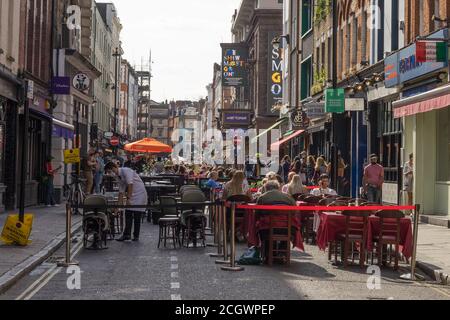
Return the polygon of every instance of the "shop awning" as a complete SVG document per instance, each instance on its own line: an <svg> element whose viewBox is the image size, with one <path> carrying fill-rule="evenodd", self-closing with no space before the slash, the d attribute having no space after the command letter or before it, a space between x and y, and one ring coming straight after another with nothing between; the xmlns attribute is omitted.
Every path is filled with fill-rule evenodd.
<svg viewBox="0 0 450 320"><path fill-rule="evenodd" d="M430 91L411 97L400 100L393 103L394 113L394 118L399 118L427 112L443 108L450 106L450 84Z"/></svg>
<svg viewBox="0 0 450 320"><path fill-rule="evenodd" d="M52 119L53 125L53 131L52 135L55 137L59 137L67 139L73 139L75 130L74 126L56 119Z"/></svg>
<svg viewBox="0 0 450 320"><path fill-rule="evenodd" d="M279 148L280 148L280 146L299 136L305 132L305 130L299 130L287 137L282 140L272 144L271 146L271 150L275 150Z"/></svg>
<svg viewBox="0 0 450 320"><path fill-rule="evenodd" d="M256 143L260 137L264 136L272 130L278 127L289 120L289 118L288 117L284 117L286 118L279 119L274 125L260 133L260 134L253 139L252 139L251 143Z"/></svg>

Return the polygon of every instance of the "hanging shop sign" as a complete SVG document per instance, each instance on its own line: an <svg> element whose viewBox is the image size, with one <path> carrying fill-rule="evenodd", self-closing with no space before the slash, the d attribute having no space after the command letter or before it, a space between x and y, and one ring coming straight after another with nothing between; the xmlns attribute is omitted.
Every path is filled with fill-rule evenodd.
<svg viewBox="0 0 450 320"><path fill-rule="evenodd" d="M420 49L421 44L419 42L419 50L418 50L417 42L389 56L385 60L385 87L390 88L395 87L406 82L440 70L448 66L448 58L441 62L436 61L432 62L424 62L427 58L427 53ZM429 38L438 39L442 38L443 39L447 38L448 34L448 29L444 29L430 35ZM436 51L436 59L438 58L438 54ZM419 52L419 58L417 55ZM439 53L440 56L443 53ZM431 59L431 54L429 56Z"/></svg>
<svg viewBox="0 0 450 320"><path fill-rule="evenodd" d="M330 113L344 113L345 111L345 90L343 89L326 89L325 94L326 97L325 102L325 112Z"/></svg>
<svg viewBox="0 0 450 320"><path fill-rule="evenodd" d="M268 64L269 62L268 69L267 89L268 95L268 114L273 114L277 113L277 109L272 107L281 104L283 99L283 89L282 85L283 79L283 65L281 55L280 45L276 45L272 42L279 36L279 32L274 32L272 31L268 33L268 51L269 55Z"/></svg>
<svg viewBox="0 0 450 320"><path fill-rule="evenodd" d="M88 90L90 86L90 80L88 76L86 74L82 73L79 73L74 76L72 84L74 85L72 86L78 90L83 92Z"/></svg>
<svg viewBox="0 0 450 320"><path fill-rule="evenodd" d="M293 127L298 130L299 129L306 129L309 127L310 123L310 121L308 117L306 112L302 110L297 110L291 113L291 122Z"/></svg>
<svg viewBox="0 0 450 320"><path fill-rule="evenodd" d="M53 77L52 80L52 94L59 95L70 95L71 92L70 77Z"/></svg>
<svg viewBox="0 0 450 320"><path fill-rule="evenodd" d="M34 81L30 80L27 80L27 98L31 100L35 99L34 98Z"/></svg>
<svg viewBox="0 0 450 320"><path fill-rule="evenodd" d="M323 118L326 115L325 110L325 104L323 103L307 103L309 104L305 104L304 107L306 110L307 115L309 119Z"/></svg>
<svg viewBox="0 0 450 320"><path fill-rule="evenodd" d="M229 111L231 112L223 112L223 124L227 126L242 126L246 127L250 124L251 120L251 117L250 112L235 112Z"/></svg>
<svg viewBox="0 0 450 320"><path fill-rule="evenodd" d="M345 111L364 111L365 109L365 99L363 98L348 98L346 99L345 100Z"/></svg>
<svg viewBox="0 0 450 320"><path fill-rule="evenodd" d="M221 44L222 50L222 85L225 87L246 87L248 82L247 59L248 61L248 47L246 44L238 43L234 43L230 44Z"/></svg>

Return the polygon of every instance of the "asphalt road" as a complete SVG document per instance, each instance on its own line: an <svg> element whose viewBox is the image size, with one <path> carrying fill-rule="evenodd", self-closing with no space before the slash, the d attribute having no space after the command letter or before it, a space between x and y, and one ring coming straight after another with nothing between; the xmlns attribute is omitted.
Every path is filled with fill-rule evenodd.
<svg viewBox="0 0 450 320"><path fill-rule="evenodd" d="M80 280L81 289L68 290L67 282L70 276L65 269L58 269L52 258L20 281L4 295L0 296L0 300L20 299L43 300L114 300L118 299L157 300L294 300L322 299L343 300L351 299L366 300L406 300L450 299L450 289L433 283L429 279L419 283L406 282L398 278L405 270L398 272L388 269L382 269L381 288L373 290L368 289L367 282L369 275L358 267L350 267L346 270L332 265L327 261L327 254L312 246L306 246L307 253L294 252L291 267L275 266L271 268L266 266L256 266L246 267L245 271L234 273L222 271L207 254L216 251L212 248L182 249L177 250L157 249L157 241L158 227L145 223L142 230L141 243L119 243L114 241L109 243L109 249L104 251L88 251L81 249L76 257L80 264L81 275ZM246 247L239 245L239 255ZM62 256L64 252L60 251L55 256Z"/></svg>

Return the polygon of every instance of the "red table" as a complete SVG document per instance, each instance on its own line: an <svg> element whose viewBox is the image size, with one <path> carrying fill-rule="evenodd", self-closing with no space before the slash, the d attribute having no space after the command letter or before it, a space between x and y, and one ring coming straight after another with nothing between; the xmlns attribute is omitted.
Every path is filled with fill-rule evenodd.
<svg viewBox="0 0 450 320"><path fill-rule="evenodd" d="M341 214L334 212L324 212L320 214L320 223L317 235L317 242L319 249L325 251L327 248L329 243L336 240L338 234L341 234L345 232L346 222L346 218ZM401 219L400 237L401 251L405 257L409 259L412 255L413 242L412 221L408 218ZM370 252L373 248L373 237L378 235L380 230L380 219L372 215L369 219L367 246L367 248Z"/></svg>

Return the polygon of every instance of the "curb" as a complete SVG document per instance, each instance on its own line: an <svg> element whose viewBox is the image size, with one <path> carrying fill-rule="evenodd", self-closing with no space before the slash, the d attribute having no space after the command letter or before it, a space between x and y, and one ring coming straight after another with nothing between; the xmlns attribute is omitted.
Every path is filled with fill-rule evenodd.
<svg viewBox="0 0 450 320"><path fill-rule="evenodd" d="M431 225L438 226L450 229L450 219L447 218L442 216L435 216L425 215L421 215L420 217L420 221L423 223Z"/></svg>
<svg viewBox="0 0 450 320"><path fill-rule="evenodd" d="M440 269L435 269L426 263L418 261L416 263L416 267L420 269L422 271L434 281L435 281L442 285L450 286L450 276L444 272Z"/></svg>
<svg viewBox="0 0 450 320"><path fill-rule="evenodd" d="M0 295L4 293L9 289L22 278L29 273L38 266L44 262L50 257L65 243L66 237L66 232L63 232L53 239L53 240L46 244L46 246L37 253L35 255L31 256L19 264L15 266L10 270L1 276L0 277ZM75 223L72 227L72 236L77 233L82 229L82 221Z"/></svg>

